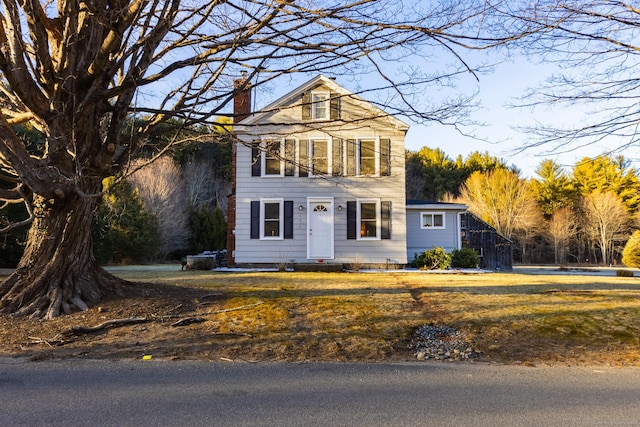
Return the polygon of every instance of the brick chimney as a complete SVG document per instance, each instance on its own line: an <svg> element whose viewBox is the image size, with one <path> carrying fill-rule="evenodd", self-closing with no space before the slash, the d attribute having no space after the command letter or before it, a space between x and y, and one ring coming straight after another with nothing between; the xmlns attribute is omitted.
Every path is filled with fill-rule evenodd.
<svg viewBox="0 0 640 427"><path fill-rule="evenodd" d="M234 90L238 91L234 97L234 123L238 123L247 117L251 114L251 86L246 77L246 72L243 72L242 78L234 81Z"/></svg>
<svg viewBox="0 0 640 427"><path fill-rule="evenodd" d="M232 150L232 186L231 193L228 197L227 228L227 265L231 266L235 265L235 232L237 220L236 217L236 172L237 164L236 159L237 143L234 143ZM247 117L251 114L251 86L246 77L246 72L242 72L242 78L234 81L234 90L237 91L234 97L233 104L233 122L238 123Z"/></svg>

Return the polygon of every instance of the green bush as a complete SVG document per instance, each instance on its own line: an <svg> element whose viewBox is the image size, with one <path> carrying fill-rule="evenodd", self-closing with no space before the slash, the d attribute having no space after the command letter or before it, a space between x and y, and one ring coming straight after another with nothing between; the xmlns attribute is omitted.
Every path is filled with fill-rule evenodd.
<svg viewBox="0 0 640 427"><path fill-rule="evenodd" d="M636 268L640 267L640 231L635 231L631 236L625 246L622 253L622 263L631 268Z"/></svg>
<svg viewBox="0 0 640 427"><path fill-rule="evenodd" d="M204 204L198 209L191 208L189 214L189 225L191 232L191 236L190 249L192 253L200 253L204 251L209 251L220 250L226 248L226 222L223 211L218 207L213 210L208 209Z"/></svg>
<svg viewBox="0 0 640 427"><path fill-rule="evenodd" d="M426 251L421 254L416 256L411 265L416 268L428 270L438 270L447 269L451 263L451 255L447 253L442 247L434 247L431 249Z"/></svg>
<svg viewBox="0 0 640 427"><path fill-rule="evenodd" d="M464 248L460 249L456 249L451 252L451 267L456 268L477 268L479 261L479 257L476 251L470 248Z"/></svg>
<svg viewBox="0 0 640 427"><path fill-rule="evenodd" d="M162 242L156 217L146 211L140 198L128 182L124 181L111 187L109 193L105 194L101 200L98 208L92 230L93 238L94 255L99 263L141 263L153 260L157 252L162 247ZM112 178L107 180L113 182Z"/></svg>

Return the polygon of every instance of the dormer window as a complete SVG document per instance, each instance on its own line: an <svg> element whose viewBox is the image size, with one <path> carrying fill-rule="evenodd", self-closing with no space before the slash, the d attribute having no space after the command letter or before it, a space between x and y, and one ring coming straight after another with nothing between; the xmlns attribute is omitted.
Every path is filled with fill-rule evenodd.
<svg viewBox="0 0 640 427"><path fill-rule="evenodd" d="M329 92L312 92L311 96L312 108L312 116L313 120L325 120L329 119L329 115L330 107L329 102L330 96Z"/></svg>

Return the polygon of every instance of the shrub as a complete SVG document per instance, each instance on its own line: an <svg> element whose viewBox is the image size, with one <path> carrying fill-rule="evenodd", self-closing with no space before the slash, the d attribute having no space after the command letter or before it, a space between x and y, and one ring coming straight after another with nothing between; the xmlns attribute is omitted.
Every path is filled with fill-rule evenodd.
<svg viewBox="0 0 640 427"><path fill-rule="evenodd" d="M443 269L447 269L451 262L451 255L446 253L442 247L434 247L431 249L426 251L419 255L418 254L411 264L416 268L431 270Z"/></svg>
<svg viewBox="0 0 640 427"><path fill-rule="evenodd" d="M220 250L226 248L226 222L223 211L218 207L213 211L202 205L199 210L191 208L189 214L189 225L191 232L191 237L190 250L194 253L199 253L206 251Z"/></svg>
<svg viewBox="0 0 640 427"><path fill-rule="evenodd" d="M476 251L470 248L463 248L459 250L456 249L452 251L451 256L451 267L458 268L477 268L479 261L479 257Z"/></svg>
<svg viewBox="0 0 640 427"><path fill-rule="evenodd" d="M94 246L94 255L99 263L138 263L152 261L162 246L162 241L155 216L146 211L138 194L133 190L128 182L124 181L111 187L108 194L104 195L100 202L92 229ZM113 184L113 178L109 178L104 182Z"/></svg>
<svg viewBox="0 0 640 427"><path fill-rule="evenodd" d="M635 231L631 236L625 246L622 253L622 263L628 267L635 268L640 267L640 231Z"/></svg>

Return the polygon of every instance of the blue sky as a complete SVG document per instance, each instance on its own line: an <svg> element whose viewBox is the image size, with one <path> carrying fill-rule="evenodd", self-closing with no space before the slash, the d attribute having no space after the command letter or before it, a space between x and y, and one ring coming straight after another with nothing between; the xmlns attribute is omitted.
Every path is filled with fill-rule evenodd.
<svg viewBox="0 0 640 427"><path fill-rule="evenodd" d="M545 78L556 69L552 65L536 64L521 59L515 62L499 64L493 73L479 76L480 80L478 84L481 107L472 117L486 125L470 129L479 139L464 136L452 128L436 124L428 126L413 124L407 135L406 142L407 149L417 150L424 146L441 149L453 159L458 155L465 156L474 151L487 151L492 155L502 158L509 164L514 164L521 169L523 177L535 177L535 168L545 159L552 159L569 171L575 163L585 157L597 156L608 149L602 144L583 147L573 146L571 150L555 150L551 145L519 151L529 140L529 136L515 128L540 123L564 127L570 127L588 121L589 113L581 106L565 107L554 110L546 107L539 107L534 110L527 108L510 108L507 104L516 102L516 97L522 96L527 88L543 83ZM627 159L637 158L639 154L628 151L623 153Z"/></svg>
<svg viewBox="0 0 640 427"><path fill-rule="evenodd" d="M470 76L460 81L458 90L470 90L475 86L479 91L480 109L473 113L471 118L485 125L466 128L465 133L476 135L478 139L463 135L451 127L438 124L424 125L413 123L408 119L402 118L411 125L405 141L407 149L416 151L423 147L439 148L452 158L456 158L459 154L465 157L473 151L487 152L491 155L501 158L508 164L517 166L521 171L523 177L536 177L535 169L545 159L552 159L569 171L575 163L585 157L593 157L603 153L607 149L606 145L591 145L553 151L554 147L550 145L519 151L531 138L515 128L541 123L561 127L571 127L587 121L590 117L587 111L579 105L552 110L546 107L539 107L534 110L527 108L510 108L507 104L516 102L516 97L522 96L527 88L539 85L555 69L553 65L532 63L521 57L511 62L507 62L496 65L494 71L488 74L479 75L479 82ZM258 108L265 105L307 80L310 76L299 76L289 81L280 81L280 85L266 89L260 88L254 95L254 102ZM362 77L357 78L356 82L349 76L337 76L336 81L348 90L357 91L358 80L362 81ZM640 150L628 151L621 153L629 160L640 159Z"/></svg>

